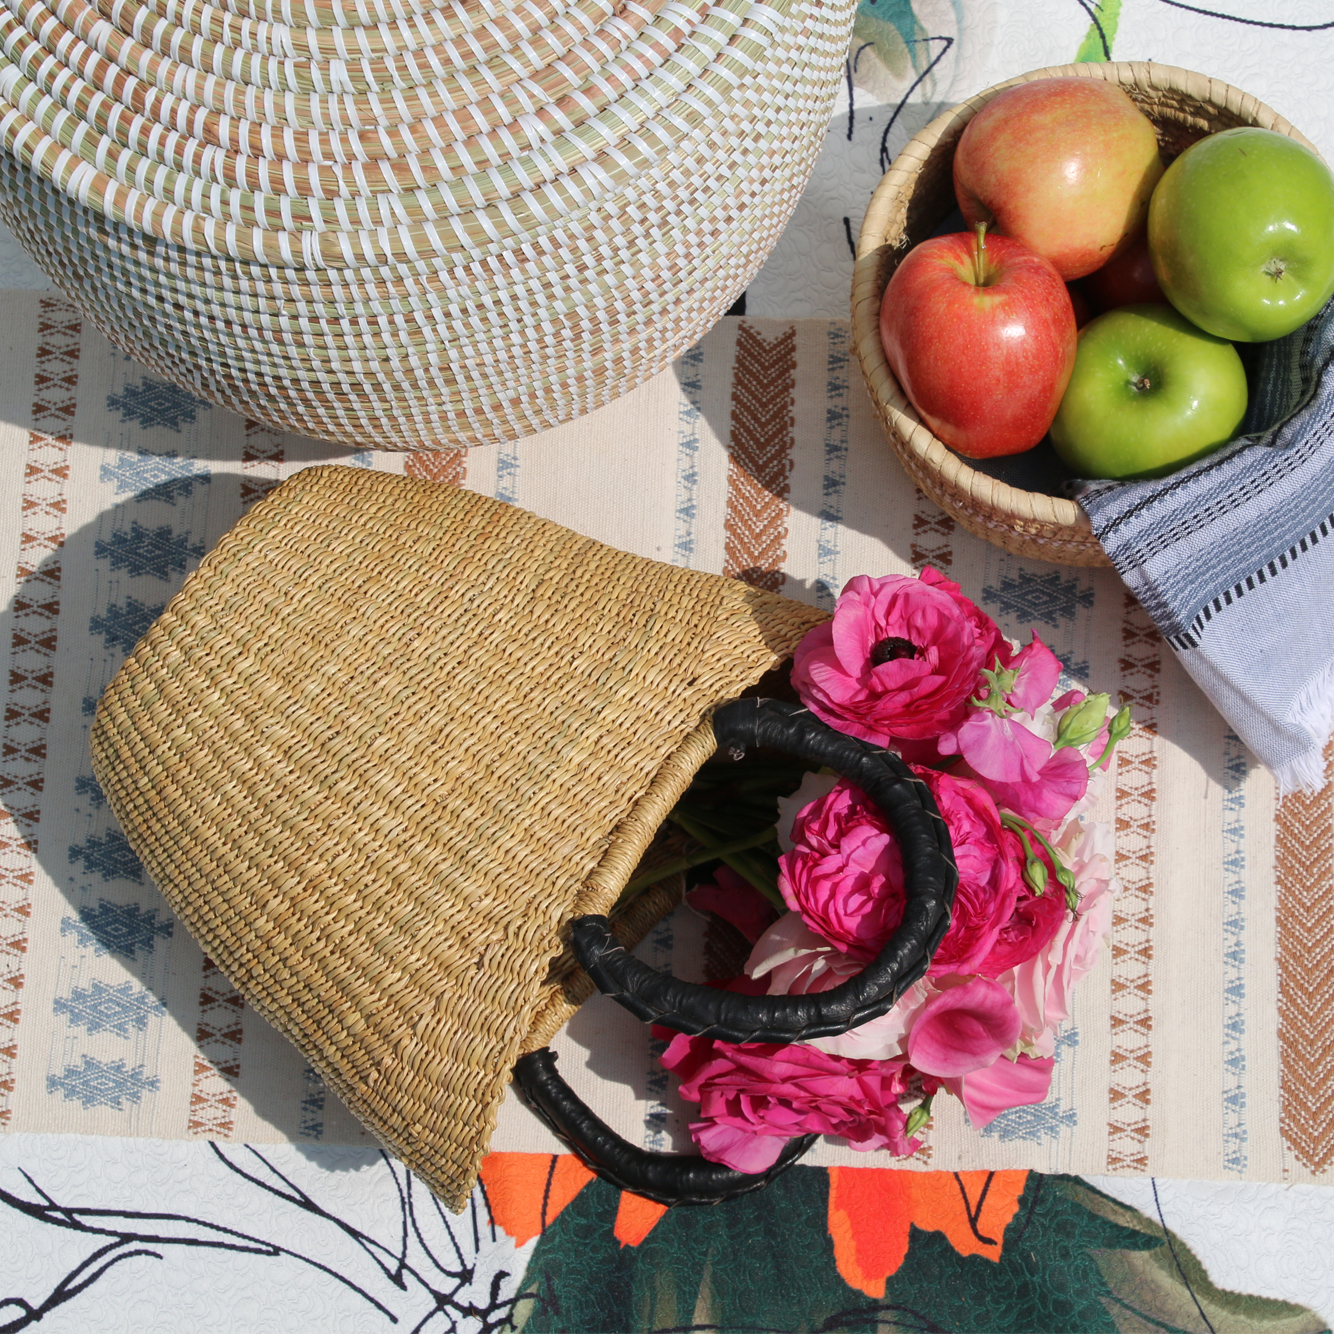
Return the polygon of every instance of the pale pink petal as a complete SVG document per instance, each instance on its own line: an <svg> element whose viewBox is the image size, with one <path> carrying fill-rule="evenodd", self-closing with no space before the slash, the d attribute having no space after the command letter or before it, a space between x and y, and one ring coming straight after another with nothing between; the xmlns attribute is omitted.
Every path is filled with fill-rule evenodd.
<svg viewBox="0 0 1334 1334"><path fill-rule="evenodd" d="M947 1081L947 1085L963 1102L973 1128L981 1129L1003 1112L1014 1107L1041 1103L1048 1097L1055 1061L1050 1058L1036 1059L1020 1056L1016 1061L1000 1058L989 1066L967 1073L960 1079Z"/></svg>
<svg viewBox="0 0 1334 1334"><path fill-rule="evenodd" d="M723 1164L741 1173L756 1174L764 1172L774 1164L787 1144L787 1139L776 1135L753 1134L732 1126L710 1121L690 1123L691 1134L705 1159Z"/></svg>
<svg viewBox="0 0 1334 1334"><path fill-rule="evenodd" d="M1008 703L1023 712L1032 714L1047 701L1058 680L1061 669L1061 663L1034 632L1031 642L1017 654L1011 665L1018 673L1014 687L1007 697Z"/></svg>
<svg viewBox="0 0 1334 1334"><path fill-rule="evenodd" d="M1019 1038L1022 1022L1014 1001L1005 988L990 980L978 977L933 997L924 1008L908 1038L908 1057L913 1066L924 1073L942 1077L963 1075L990 1064Z"/></svg>

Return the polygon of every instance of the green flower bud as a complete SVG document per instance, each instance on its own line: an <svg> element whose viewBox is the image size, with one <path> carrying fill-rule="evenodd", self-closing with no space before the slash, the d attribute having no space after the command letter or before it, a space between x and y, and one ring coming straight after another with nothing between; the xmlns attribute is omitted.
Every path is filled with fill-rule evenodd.
<svg viewBox="0 0 1334 1334"><path fill-rule="evenodd" d="M1025 863L1024 878L1036 896L1042 896L1047 885L1048 873L1045 864L1038 858L1030 854Z"/></svg>
<svg viewBox="0 0 1334 1334"><path fill-rule="evenodd" d="M1110 759L1114 747L1129 734L1133 725L1130 705L1123 705L1110 722L1108 732L1108 742L1101 756L1091 767L1096 768L1104 767Z"/></svg>
<svg viewBox="0 0 1334 1334"><path fill-rule="evenodd" d="M1110 701L1109 694L1099 693L1090 696L1082 703L1071 707L1064 712L1060 719L1054 749L1065 747L1083 747L1095 740L1102 728Z"/></svg>
<svg viewBox="0 0 1334 1334"><path fill-rule="evenodd" d="M916 1132L926 1125L930 1118L931 1112L932 1097L926 1097L909 1115L906 1121L904 1134L905 1138L912 1138Z"/></svg>

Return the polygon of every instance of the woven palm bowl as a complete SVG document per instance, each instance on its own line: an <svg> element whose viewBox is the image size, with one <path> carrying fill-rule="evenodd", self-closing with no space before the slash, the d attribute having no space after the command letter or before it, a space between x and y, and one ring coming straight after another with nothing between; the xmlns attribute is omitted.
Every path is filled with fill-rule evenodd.
<svg viewBox="0 0 1334 1334"><path fill-rule="evenodd" d="M747 284L776 241L812 169L839 80L854 7L852 0L539 0L359 5L111 0L24 0L0 14L0 214L51 278L111 340L174 382L258 421L350 444L400 448L467 445L520 437L590 411L654 375L710 327Z"/></svg>
<svg viewBox="0 0 1334 1334"><path fill-rule="evenodd" d="M1237 88L1201 74L1154 63L1072 64L1036 70L988 89L935 119L902 150L872 196L859 236L851 300L854 346L876 411L895 452L914 483L969 531L1014 554L1068 565L1110 566L1084 512L1074 501L1044 492L1018 489L977 469L933 435L904 395L887 362L879 335L879 313L884 291L894 270L912 247L931 236L955 206L952 178L953 153L966 125L995 95L1016 84L1052 77L1101 79L1119 84L1155 126L1163 159L1168 163L1193 142L1212 133L1240 126L1256 126L1287 134L1315 152L1314 146L1272 109Z"/></svg>

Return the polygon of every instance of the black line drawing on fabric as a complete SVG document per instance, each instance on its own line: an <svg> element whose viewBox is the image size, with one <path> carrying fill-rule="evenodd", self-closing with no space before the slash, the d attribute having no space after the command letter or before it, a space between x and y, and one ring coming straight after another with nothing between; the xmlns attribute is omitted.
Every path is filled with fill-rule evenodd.
<svg viewBox="0 0 1334 1334"><path fill-rule="evenodd" d="M519 1294L505 1295L513 1274L497 1268L480 1296L467 1292L476 1282L486 1240L497 1241L498 1233L483 1189L475 1192L463 1217L452 1220L430 1193L426 1214L419 1203L423 1190L408 1171L383 1152L380 1156L398 1192L397 1242L388 1245L320 1203L253 1146L232 1157L217 1143L209 1145L219 1162L236 1177L339 1232L363 1252L371 1271L363 1275L347 1275L297 1250L208 1220L180 1213L92 1207L59 1202L26 1171L19 1171L33 1193L30 1199L0 1187L0 1204L37 1222L101 1242L54 1284L45 1297L34 1302L20 1296L0 1296L0 1334L17 1334L88 1291L117 1264L139 1258L165 1260L170 1247L241 1253L304 1265L360 1297L391 1328L416 1318L411 1334L428 1330L454 1334L465 1326L482 1334L496 1334L508 1325ZM399 1308L375 1295L367 1286L378 1278L403 1295ZM241 1153L250 1155L260 1169L242 1165ZM443 1251L439 1232L448 1238L453 1254Z"/></svg>

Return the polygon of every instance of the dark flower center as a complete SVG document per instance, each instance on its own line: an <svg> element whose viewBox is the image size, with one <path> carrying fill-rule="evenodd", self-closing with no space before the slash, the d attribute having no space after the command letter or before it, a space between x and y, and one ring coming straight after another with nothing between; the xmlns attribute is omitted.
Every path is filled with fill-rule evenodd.
<svg viewBox="0 0 1334 1334"><path fill-rule="evenodd" d="M916 658L918 651L917 646L907 639L900 637L888 637L876 643L871 650L870 657L871 664L876 667L892 661L907 658Z"/></svg>

